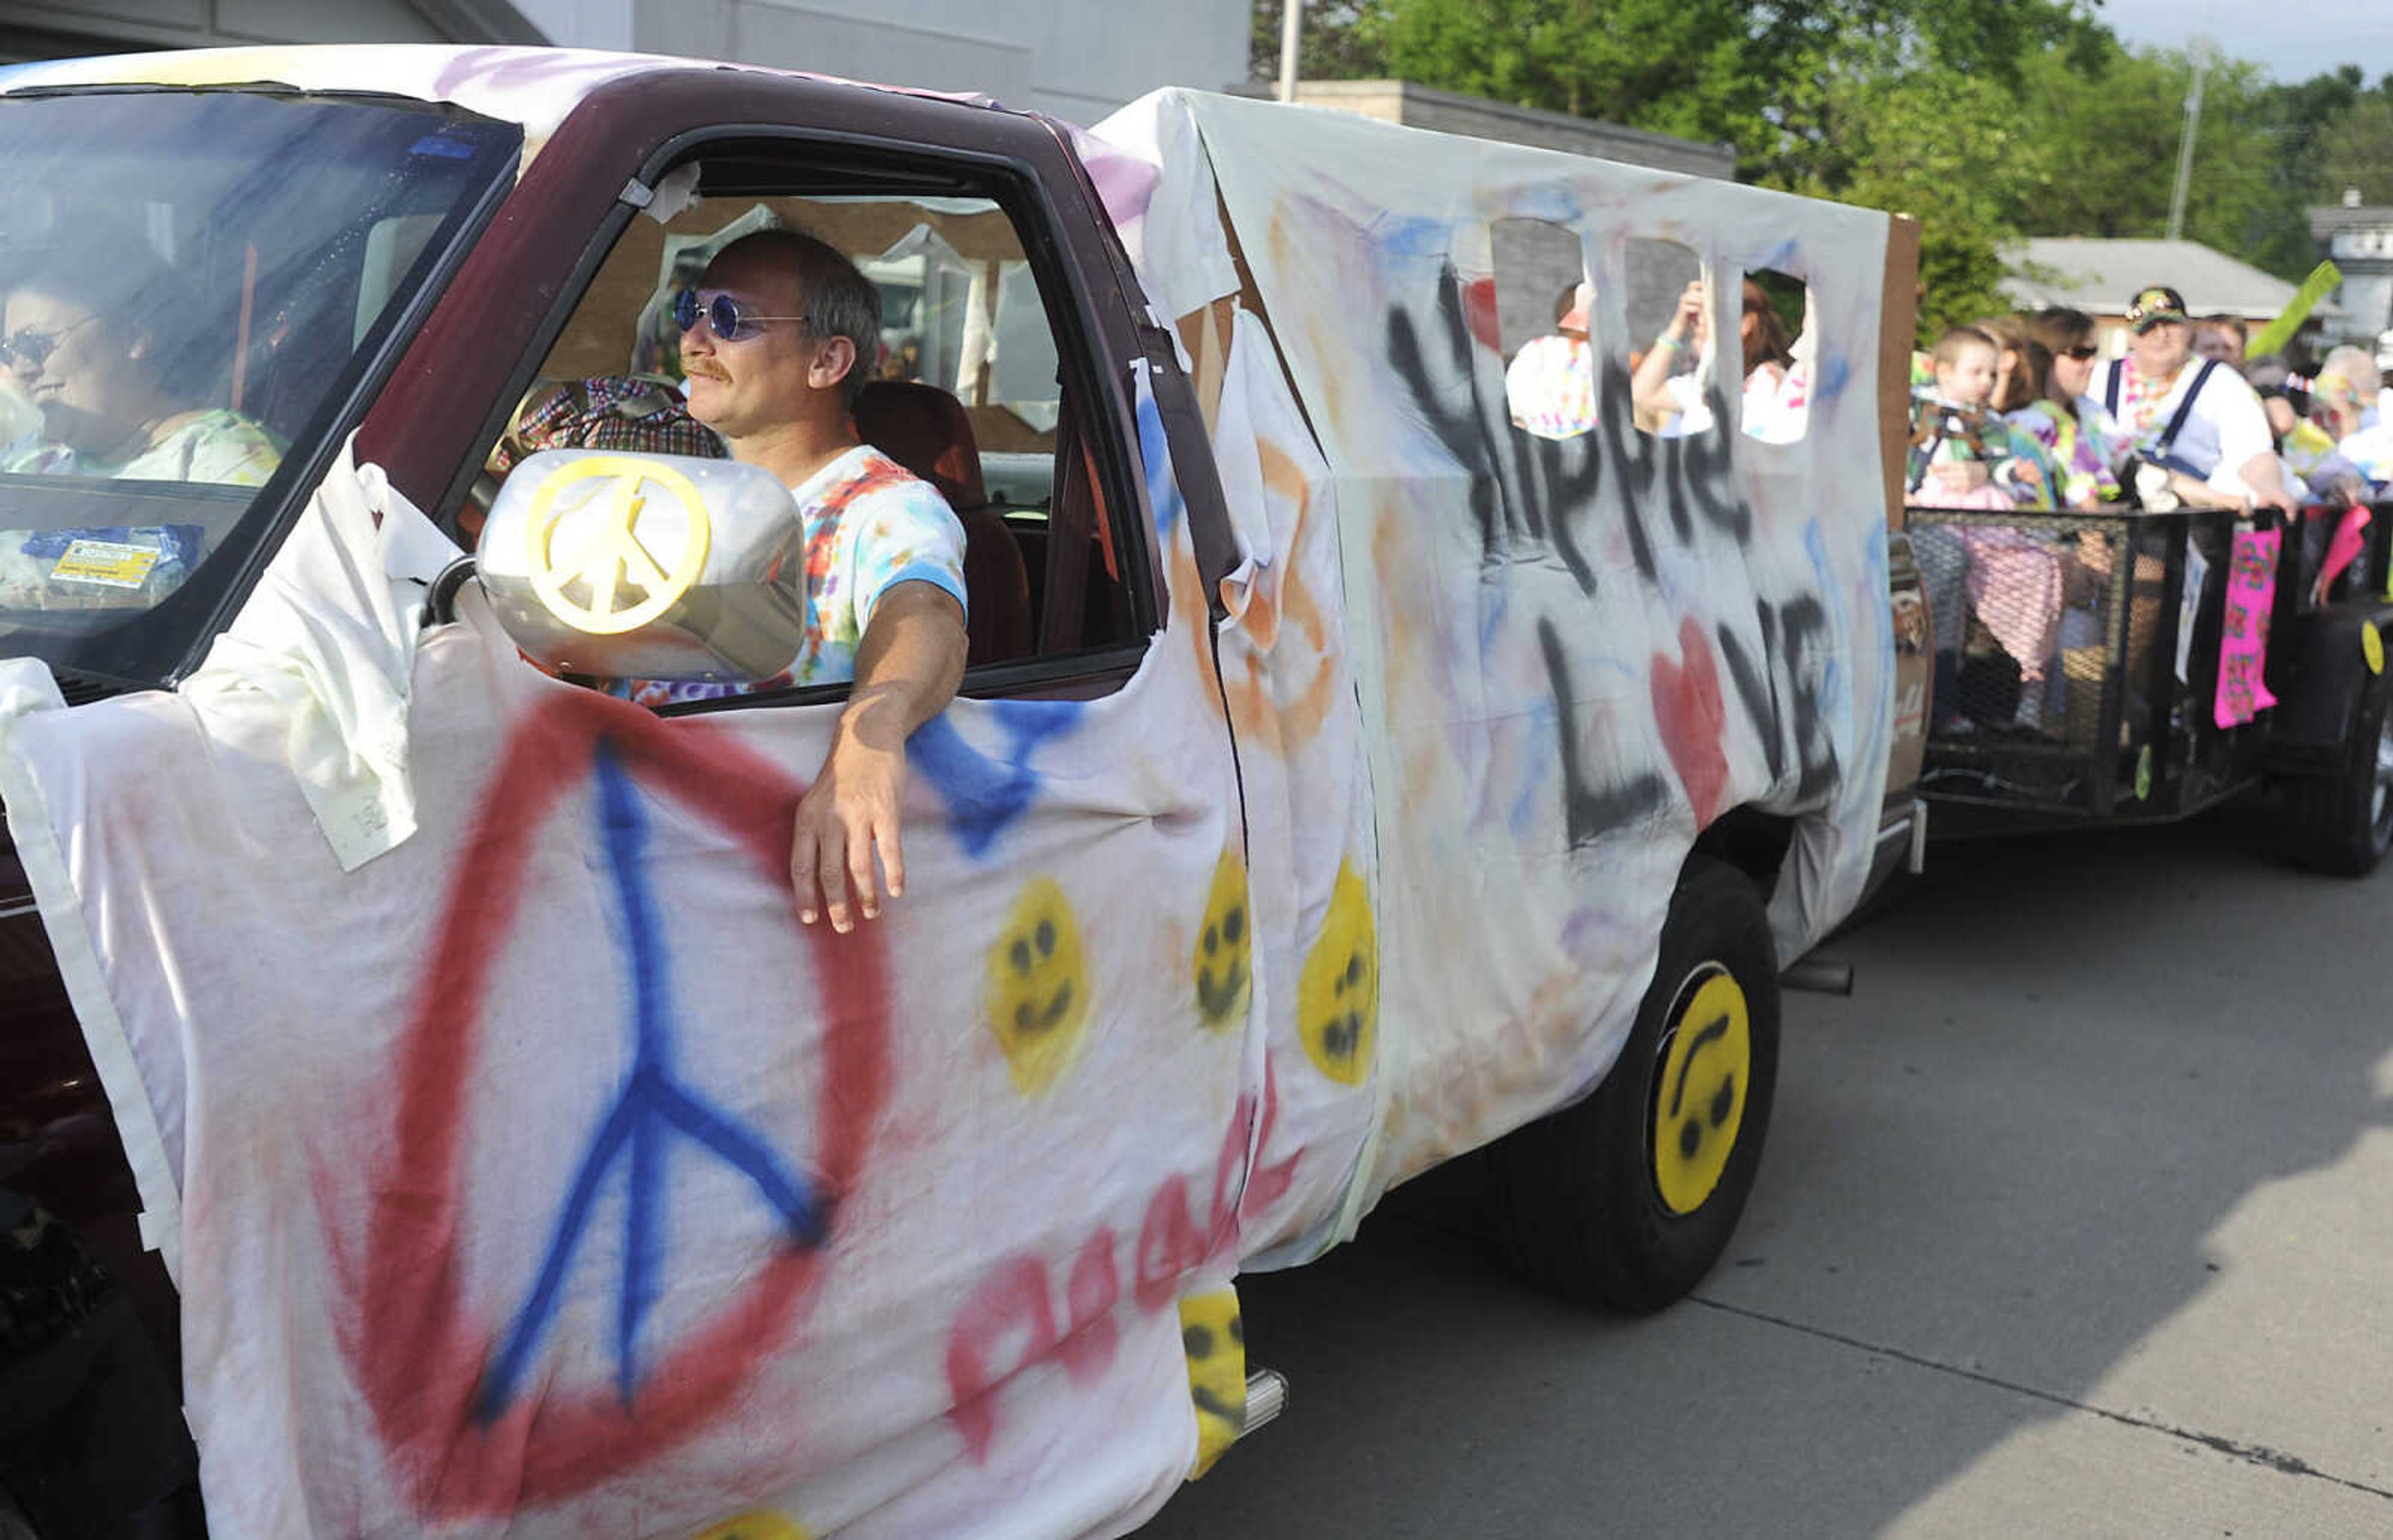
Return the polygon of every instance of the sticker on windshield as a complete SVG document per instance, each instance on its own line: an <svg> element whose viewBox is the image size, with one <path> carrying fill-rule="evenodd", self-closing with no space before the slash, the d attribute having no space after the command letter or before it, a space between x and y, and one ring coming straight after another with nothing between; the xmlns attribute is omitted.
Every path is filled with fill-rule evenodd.
<svg viewBox="0 0 2393 1540"><path fill-rule="evenodd" d="M79 582L127 589L141 588L164 554L154 547L90 540L73 541L51 569L50 577L55 581Z"/></svg>

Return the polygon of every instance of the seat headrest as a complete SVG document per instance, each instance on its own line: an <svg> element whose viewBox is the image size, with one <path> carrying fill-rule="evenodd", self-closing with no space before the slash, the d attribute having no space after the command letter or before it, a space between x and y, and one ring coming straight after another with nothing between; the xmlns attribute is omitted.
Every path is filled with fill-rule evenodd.
<svg viewBox="0 0 2393 1540"><path fill-rule="evenodd" d="M911 473L933 485L956 511L983 506L987 501L974 437L964 406L949 392L923 383L876 380L864 386L853 409L859 437Z"/></svg>

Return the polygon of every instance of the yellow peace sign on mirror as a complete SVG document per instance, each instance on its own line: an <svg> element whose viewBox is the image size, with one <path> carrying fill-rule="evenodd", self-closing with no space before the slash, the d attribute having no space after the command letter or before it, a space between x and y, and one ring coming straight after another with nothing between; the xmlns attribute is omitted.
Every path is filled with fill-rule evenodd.
<svg viewBox="0 0 2393 1540"><path fill-rule="evenodd" d="M564 623L586 633L611 635L631 632L661 617L692 585L705 567L712 529L702 497L688 477L666 465L627 455L595 455L564 464L544 478L533 497L526 520L530 581L544 607ZM686 529L678 558L669 572L638 537L647 502L645 485L661 487L681 506ZM565 514L556 507L559 496L568 487L605 476L617 481L595 505L593 517L569 539L556 539ZM645 595L638 602L617 607L627 585ZM586 588L587 600L577 600L567 590L577 582Z"/></svg>

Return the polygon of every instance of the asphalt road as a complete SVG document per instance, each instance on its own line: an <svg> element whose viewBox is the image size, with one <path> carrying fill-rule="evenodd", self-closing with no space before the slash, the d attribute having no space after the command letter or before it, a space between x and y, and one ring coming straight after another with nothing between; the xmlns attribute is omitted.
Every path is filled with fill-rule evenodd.
<svg viewBox="0 0 2393 1540"><path fill-rule="evenodd" d="M1187 1536L2393 1536L2393 866L2361 883L2309 877L2275 859L2264 814L2248 807L2181 829L1943 848L1896 911L1825 948L1858 967L1852 997L1788 996L1779 1097L1759 1181L1727 1259L1690 1299L1646 1321L1588 1316L1511 1282L1476 1235L1469 1164L1397 1194L1353 1244L1297 1272L1241 1280L1250 1359L1291 1377L1291 1409L1170 1501L1143 1540Z"/></svg>

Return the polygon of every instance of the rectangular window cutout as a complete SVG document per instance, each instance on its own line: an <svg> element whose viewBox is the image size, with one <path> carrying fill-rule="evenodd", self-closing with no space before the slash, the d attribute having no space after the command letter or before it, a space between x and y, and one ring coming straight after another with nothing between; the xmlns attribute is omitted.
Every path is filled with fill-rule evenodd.
<svg viewBox="0 0 2393 1540"><path fill-rule="evenodd" d="M1504 218L1490 225L1497 320L1506 368L1506 391L1510 418L1516 429L1550 440L1580 437L1594 428L1597 414L1592 292L1582 244L1576 233L1557 225L1527 218Z"/></svg>
<svg viewBox="0 0 2393 1540"><path fill-rule="evenodd" d="M1740 412L1743 434L1762 442L1789 444L1800 441L1808 429L1811 384L1817 368L1818 332L1813 322L1811 291L1802 279L1776 269L1759 268L1746 274L1741 299L1740 330L1746 362L1746 381Z"/></svg>
<svg viewBox="0 0 2393 1540"><path fill-rule="evenodd" d="M1637 426L1643 432L1664 437L1689 437L1716 430L1717 423L1708 398L1717 372L1711 336L1712 309L1702 259L1694 250L1678 241L1633 236L1625 242L1625 308L1633 346L1629 360Z"/></svg>

